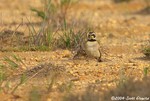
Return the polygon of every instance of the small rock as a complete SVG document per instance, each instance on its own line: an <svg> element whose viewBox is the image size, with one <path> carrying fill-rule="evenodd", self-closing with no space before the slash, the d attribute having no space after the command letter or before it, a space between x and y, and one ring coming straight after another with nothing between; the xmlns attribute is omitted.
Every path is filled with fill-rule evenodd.
<svg viewBox="0 0 150 101"><path fill-rule="evenodd" d="M127 60L130 62L128 63L135 63L135 60L131 59Z"/></svg>
<svg viewBox="0 0 150 101"><path fill-rule="evenodd" d="M118 56L116 57L123 58L123 56L121 55L116 55Z"/></svg>
<svg viewBox="0 0 150 101"><path fill-rule="evenodd" d="M74 72L73 71L69 71L70 74L74 74Z"/></svg>

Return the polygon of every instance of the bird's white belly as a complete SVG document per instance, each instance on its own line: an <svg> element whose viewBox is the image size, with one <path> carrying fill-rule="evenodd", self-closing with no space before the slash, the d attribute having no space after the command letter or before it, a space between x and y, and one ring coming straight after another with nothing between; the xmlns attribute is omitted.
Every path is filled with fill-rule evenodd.
<svg viewBox="0 0 150 101"><path fill-rule="evenodd" d="M86 45L86 51L87 55L89 55L93 57L97 57L96 58L100 57L99 46L97 42L87 42Z"/></svg>

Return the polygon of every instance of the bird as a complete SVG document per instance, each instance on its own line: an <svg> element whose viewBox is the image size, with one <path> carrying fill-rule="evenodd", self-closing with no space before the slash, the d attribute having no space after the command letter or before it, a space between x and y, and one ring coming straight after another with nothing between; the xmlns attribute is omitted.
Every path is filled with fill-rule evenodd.
<svg viewBox="0 0 150 101"><path fill-rule="evenodd" d="M100 45L99 44L96 37L96 33L92 31L87 34L87 38L86 42L85 42L83 47L85 47L83 49L87 55L87 56L96 58L98 61L98 62L102 62L101 57Z"/></svg>
<svg viewBox="0 0 150 101"><path fill-rule="evenodd" d="M80 46L77 51L77 53L74 57L74 58L82 54L83 55L88 57L92 57L97 59L99 61L97 62L102 62L101 57L100 45L99 44L96 37L96 33L92 31L91 31L87 33L86 34L86 38L85 36L83 40L82 38L82 41L79 46Z"/></svg>

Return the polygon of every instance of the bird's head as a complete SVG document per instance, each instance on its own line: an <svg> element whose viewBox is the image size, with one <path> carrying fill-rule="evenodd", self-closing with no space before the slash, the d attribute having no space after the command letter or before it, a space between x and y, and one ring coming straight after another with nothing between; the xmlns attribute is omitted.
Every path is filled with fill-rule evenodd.
<svg viewBox="0 0 150 101"><path fill-rule="evenodd" d="M87 35L87 40L90 41L96 41L96 36L95 32L89 32Z"/></svg>

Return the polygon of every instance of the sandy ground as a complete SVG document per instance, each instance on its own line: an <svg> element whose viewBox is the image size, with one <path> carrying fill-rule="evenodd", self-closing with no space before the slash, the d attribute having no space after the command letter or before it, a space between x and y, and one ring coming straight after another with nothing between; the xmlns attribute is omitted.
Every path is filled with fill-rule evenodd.
<svg viewBox="0 0 150 101"><path fill-rule="evenodd" d="M81 58L74 60L72 58L73 55L71 51L67 50L58 49L54 51L44 52L12 52L17 55L18 55L29 68L37 65L43 63L47 63L51 62L56 65L64 67L68 73L72 76L65 78L78 78L77 80L73 81L74 85L74 89L79 90L79 91L83 89L89 85L100 81L104 88L111 87L116 87L116 82L121 76L122 71L124 71L126 77L133 77L137 80L142 79L143 75L143 69L149 66L150 62L144 55L141 51L141 49L150 38L150 15L146 15L135 13L144 8L144 3L139 0L136 0L130 3L115 4L109 1L105 0L96 1L94 2L83 1L80 3L73 6L68 12L68 18L69 18L75 15L76 18L80 18L85 19L91 22L94 27L102 46L105 50L107 54L103 54L102 58L103 62L98 63L96 60L92 59ZM25 23L18 30L26 34L28 34L26 23L28 23L27 18L31 19L30 20L35 26L38 30L39 25L35 25L42 20L36 17L34 13L29 10L31 6L32 7L42 8L40 0L30 1L32 0L13 0L13 2L10 0L0 0L0 30L7 29L14 30L21 22ZM17 91L22 98L22 99L26 99L27 95L23 96L24 91L23 86L19 88L23 91L23 92ZM5 56L10 54L10 52L0 52L0 60ZM8 94L7 100L12 98ZM22 66L23 69L26 69L25 66ZM1 42L0 45L4 45Z"/></svg>

